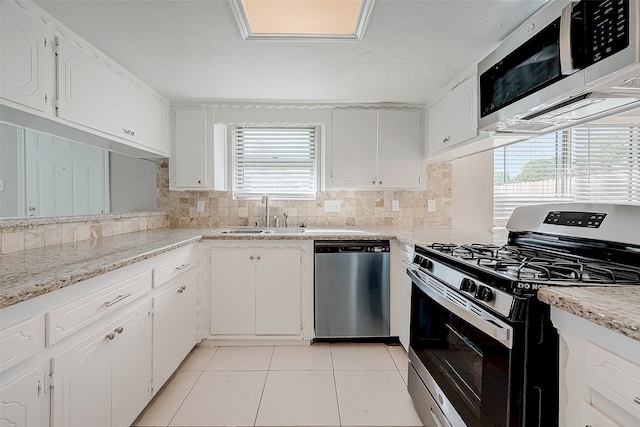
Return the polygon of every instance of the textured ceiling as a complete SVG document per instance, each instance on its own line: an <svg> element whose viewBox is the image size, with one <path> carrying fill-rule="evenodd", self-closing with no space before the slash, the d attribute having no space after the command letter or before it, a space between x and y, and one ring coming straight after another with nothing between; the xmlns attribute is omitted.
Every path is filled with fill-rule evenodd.
<svg viewBox="0 0 640 427"><path fill-rule="evenodd" d="M383 102L425 103L445 85L492 50L498 42L544 4L546 0L444 1L377 0L363 41L246 41L242 39L227 0L75 0L59 1L43 0L36 3L88 41L171 101L192 100L212 100L350 103Z"/></svg>

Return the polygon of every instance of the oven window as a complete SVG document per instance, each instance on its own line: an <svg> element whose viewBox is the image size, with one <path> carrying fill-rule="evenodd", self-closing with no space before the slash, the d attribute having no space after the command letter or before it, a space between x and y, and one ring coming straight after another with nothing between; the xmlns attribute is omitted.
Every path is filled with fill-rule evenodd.
<svg viewBox="0 0 640 427"><path fill-rule="evenodd" d="M482 426L511 426L509 419L518 415L509 412L513 406L510 402L510 387L519 386L509 381L509 374L512 362L510 350L480 330L445 309L423 293L414 285L412 296L412 312L410 346L465 422L469 427Z"/></svg>

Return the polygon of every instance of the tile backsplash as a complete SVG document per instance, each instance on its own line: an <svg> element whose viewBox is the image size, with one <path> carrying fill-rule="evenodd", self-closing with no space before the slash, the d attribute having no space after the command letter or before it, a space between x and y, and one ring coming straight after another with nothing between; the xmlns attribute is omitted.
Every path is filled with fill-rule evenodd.
<svg viewBox="0 0 640 427"><path fill-rule="evenodd" d="M378 190L356 191L325 191L316 193L316 200L270 200L270 217L277 215L280 219L280 226L284 225L284 212L289 215L290 226L335 226L339 227L388 226L428 226L451 225L451 183L452 171L450 163L427 164L427 191L392 191ZM264 205L258 200L234 200L231 192L205 191L169 191L169 175L167 162L160 162L157 169L158 199L158 210L169 213L169 227L197 227L239 226L254 225L253 221L258 221L261 227L264 223ZM340 200L340 212L335 213L324 212L324 200ZM428 212L427 200L435 200L436 212ZM399 200L399 211L392 211L392 200ZM197 201L204 201L204 212L197 212Z"/></svg>

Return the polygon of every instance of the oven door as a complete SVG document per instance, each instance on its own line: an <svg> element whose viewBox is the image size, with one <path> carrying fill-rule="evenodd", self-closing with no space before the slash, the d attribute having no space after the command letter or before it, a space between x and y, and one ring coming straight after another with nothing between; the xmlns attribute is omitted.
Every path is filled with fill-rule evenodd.
<svg viewBox="0 0 640 427"><path fill-rule="evenodd" d="M452 302L452 298L443 297L426 289L424 283L416 286L415 279L412 289L410 352L412 365L429 391L439 403L444 414L453 426L462 425L469 427L501 426L499 427L520 426L522 402L522 356L524 350L519 342L519 330L509 327L489 313L480 314L472 313L478 321L460 311L459 303ZM511 348L498 340L497 336L506 337L510 339ZM493 334L490 328L501 328Z"/></svg>

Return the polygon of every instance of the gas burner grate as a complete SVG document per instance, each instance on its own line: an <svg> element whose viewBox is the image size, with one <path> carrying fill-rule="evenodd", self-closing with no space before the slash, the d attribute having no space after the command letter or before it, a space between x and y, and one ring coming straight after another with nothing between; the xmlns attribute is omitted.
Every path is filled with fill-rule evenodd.
<svg viewBox="0 0 640 427"><path fill-rule="evenodd" d="M459 245L451 243L434 243L430 245L430 248L440 252L451 254L453 250L459 246Z"/></svg>
<svg viewBox="0 0 640 427"><path fill-rule="evenodd" d="M470 244L466 245L462 245L452 250L452 254L457 257L468 260L476 259L482 257L495 257L499 248L499 246L488 244Z"/></svg>

